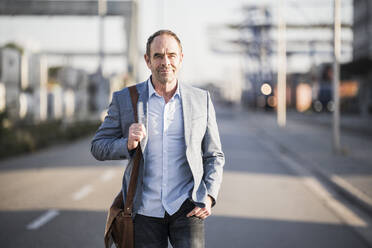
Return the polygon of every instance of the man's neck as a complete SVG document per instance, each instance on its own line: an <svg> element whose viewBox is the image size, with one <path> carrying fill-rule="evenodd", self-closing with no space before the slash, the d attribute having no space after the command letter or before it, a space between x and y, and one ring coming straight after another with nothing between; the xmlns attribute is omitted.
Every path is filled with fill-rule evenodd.
<svg viewBox="0 0 372 248"><path fill-rule="evenodd" d="M164 98L165 102L167 102L172 98L175 93L177 89L177 80L163 84L163 83L158 82L152 78L152 82L154 89L158 94Z"/></svg>

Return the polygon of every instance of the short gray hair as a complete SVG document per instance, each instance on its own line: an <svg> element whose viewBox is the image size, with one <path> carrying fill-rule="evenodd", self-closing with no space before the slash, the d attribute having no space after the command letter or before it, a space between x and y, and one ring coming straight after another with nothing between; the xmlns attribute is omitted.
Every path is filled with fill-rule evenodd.
<svg viewBox="0 0 372 248"><path fill-rule="evenodd" d="M180 49L182 53L182 46L180 40L177 35L173 32L169 30L159 30L150 36L147 41L146 48L146 54L149 58L150 56L150 50L151 44L156 37L162 35L168 35L173 37L177 42L180 48Z"/></svg>

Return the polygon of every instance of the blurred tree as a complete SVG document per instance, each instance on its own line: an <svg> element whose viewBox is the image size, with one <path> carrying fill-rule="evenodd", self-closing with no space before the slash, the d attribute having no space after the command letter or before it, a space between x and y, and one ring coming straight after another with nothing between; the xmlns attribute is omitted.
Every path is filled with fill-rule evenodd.
<svg viewBox="0 0 372 248"><path fill-rule="evenodd" d="M20 45L14 42L8 42L10 43L6 43L3 47L4 48L10 48L18 50L22 55L24 52L24 48Z"/></svg>

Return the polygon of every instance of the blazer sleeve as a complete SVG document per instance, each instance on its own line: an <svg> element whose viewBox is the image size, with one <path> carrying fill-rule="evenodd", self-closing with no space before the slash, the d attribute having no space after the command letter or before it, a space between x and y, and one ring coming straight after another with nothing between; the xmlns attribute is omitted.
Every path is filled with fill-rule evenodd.
<svg viewBox="0 0 372 248"><path fill-rule="evenodd" d="M225 158L222 150L218 128L216 120L215 110L210 97L209 93L207 93L207 125L206 132L202 141L202 151L204 172L203 179L206 185L208 193L214 200L213 206L217 198L218 194L222 180L223 167L225 162Z"/></svg>
<svg viewBox="0 0 372 248"><path fill-rule="evenodd" d="M129 159L131 155L128 151L127 146L128 137L124 137L120 121L120 114L118 100L118 94L114 93L112 99L112 101L109 106L108 112L103 122L97 131L94 137L91 142L91 153L96 159L101 161L106 160L112 160Z"/></svg>

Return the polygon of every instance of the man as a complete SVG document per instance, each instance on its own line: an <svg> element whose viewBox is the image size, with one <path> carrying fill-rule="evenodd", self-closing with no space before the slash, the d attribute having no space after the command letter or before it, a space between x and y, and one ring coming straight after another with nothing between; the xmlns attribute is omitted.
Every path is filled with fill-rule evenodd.
<svg viewBox="0 0 372 248"><path fill-rule="evenodd" d="M182 64L183 56L181 43L177 35L168 30L160 30L149 37L146 48L145 61L152 74L148 80L136 85L139 94L138 107L138 119L140 123L134 123L133 112L129 92L127 88L114 93L107 115L92 141L91 152L99 160L122 159L129 158L131 162L135 148L140 144L143 154L133 207L134 218L135 248L142 248L164 248L168 246L168 237L173 247L181 248L204 247L204 219L211 215L211 207L215 204L222 179L222 170L224 163L224 156L221 147L214 109L208 92L180 83L177 78L178 72ZM129 165L124 173L123 184L123 189L127 189L130 176Z"/></svg>

